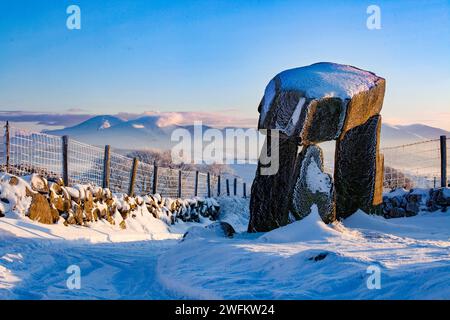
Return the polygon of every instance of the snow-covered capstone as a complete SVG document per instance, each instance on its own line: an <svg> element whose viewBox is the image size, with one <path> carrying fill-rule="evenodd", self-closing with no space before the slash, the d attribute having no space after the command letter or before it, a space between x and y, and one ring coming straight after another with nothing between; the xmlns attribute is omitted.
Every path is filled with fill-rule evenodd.
<svg viewBox="0 0 450 320"><path fill-rule="evenodd" d="M379 113L382 107L385 89L385 80L371 72L362 70L348 65L322 62L307 66L284 71L277 75L269 82L259 108L260 115L259 124L259 129L277 129L288 136L299 136L302 144L316 143L336 139L342 134L354 127L364 124L369 118Z"/></svg>

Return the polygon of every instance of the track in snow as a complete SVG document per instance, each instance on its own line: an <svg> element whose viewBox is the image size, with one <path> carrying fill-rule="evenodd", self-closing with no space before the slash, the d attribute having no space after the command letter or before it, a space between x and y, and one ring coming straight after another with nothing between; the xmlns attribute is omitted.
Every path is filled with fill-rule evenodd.
<svg viewBox="0 0 450 320"><path fill-rule="evenodd" d="M167 299L178 298L167 293L155 278L155 270L158 256L175 244L174 240L95 244L76 241L42 240L7 237L1 237L0 259L0 298L7 299ZM79 265L81 272L81 288L71 290L67 288L66 281L70 275L66 271L69 265ZM21 279L11 285L11 278Z"/></svg>

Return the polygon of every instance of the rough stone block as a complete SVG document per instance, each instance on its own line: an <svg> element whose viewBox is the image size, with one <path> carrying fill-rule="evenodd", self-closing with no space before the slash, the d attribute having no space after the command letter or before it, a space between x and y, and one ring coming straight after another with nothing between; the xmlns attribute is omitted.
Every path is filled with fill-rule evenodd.
<svg viewBox="0 0 450 320"><path fill-rule="evenodd" d="M334 188L331 175L324 172L323 155L321 148L315 145L304 147L297 158L295 179L291 203L291 212L297 221L309 215L312 205L316 203L319 214L324 222L329 223L335 220Z"/></svg>
<svg viewBox="0 0 450 320"><path fill-rule="evenodd" d="M272 175L261 175L260 170L262 165L259 161L258 165L256 175L251 188L250 211L250 220L248 230L250 232L260 232L269 231L289 223L289 199L292 192L294 168L298 152L298 145L296 139L291 139L281 136L279 146L279 169L277 173ZM272 155L272 150L270 150L270 144L266 140L268 156Z"/></svg>
<svg viewBox="0 0 450 320"><path fill-rule="evenodd" d="M349 216L359 209L369 213L376 209L376 207L382 203L382 195L379 189L382 187L383 169L382 162L378 152L381 126L381 115L376 115L371 118L364 124L349 130L336 142L335 167L335 174L334 174L336 193L336 214L338 218L345 218Z"/></svg>
<svg viewBox="0 0 450 320"><path fill-rule="evenodd" d="M32 199L31 204L28 211L28 217L32 220L37 221L44 224L51 224L56 223L59 219L59 212L55 208L51 207L45 196L39 193L32 194Z"/></svg>

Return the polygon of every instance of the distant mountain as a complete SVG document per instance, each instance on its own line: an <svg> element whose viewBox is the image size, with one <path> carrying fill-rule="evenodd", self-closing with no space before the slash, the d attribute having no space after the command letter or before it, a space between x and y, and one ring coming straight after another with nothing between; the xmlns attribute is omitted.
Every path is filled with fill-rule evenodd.
<svg viewBox="0 0 450 320"><path fill-rule="evenodd" d="M158 125L159 116L145 116L137 119L126 121L112 127L105 131L105 135L114 137L114 141L110 143L120 148L130 148L131 146L136 149L149 148L159 148L163 149L168 148L168 143L170 143L170 133L176 126L162 127Z"/></svg>
<svg viewBox="0 0 450 320"><path fill-rule="evenodd" d="M161 117L157 115L144 116L139 118L126 121L117 117L106 115L95 116L77 125L63 129L47 131L47 133L57 135L68 135L74 139L87 143L97 145L102 145L109 144L116 148L123 149L144 149L148 148L163 149L169 149L175 144L170 140L173 130L179 128L183 128L193 133L194 129L193 125L181 126L174 125L164 126L159 125ZM381 142L382 146L392 146L415 142L423 140L436 139L441 135L445 135L450 136L450 132L442 129L421 124L403 125L397 125L383 124L381 132ZM202 126L203 131L209 128L209 126Z"/></svg>
<svg viewBox="0 0 450 320"><path fill-rule="evenodd" d="M68 135L72 136L89 135L95 134L102 130L108 129L113 126L127 122L117 117L106 115L98 115L100 116L95 116L89 119L74 126L68 127L63 129L55 130L47 130L46 133L58 135Z"/></svg>
<svg viewBox="0 0 450 320"><path fill-rule="evenodd" d="M406 131L413 133L418 136L422 137L426 139L434 139L438 136L443 135L448 135L449 133L450 132L443 129L433 127L421 124L413 124L409 125L397 126L399 127Z"/></svg>
<svg viewBox="0 0 450 320"><path fill-rule="evenodd" d="M58 130L48 130L44 133L55 135L67 135L76 140L86 143L96 145L104 145L108 144L116 148L125 150L140 149L169 149L176 143L171 141L171 135L174 130L178 128L183 128L193 133L194 129L194 125L186 126L179 126L175 125L163 126L159 125L160 116L156 115L144 116L139 118L126 121L114 116L103 115L96 116L77 125ZM202 126L203 131L211 127L206 126Z"/></svg>
<svg viewBox="0 0 450 320"><path fill-rule="evenodd" d="M421 124L403 125L397 125L383 124L381 131L381 144L386 147L387 146L392 146L426 140L437 139L442 135L450 136L450 132L443 129L433 127Z"/></svg>

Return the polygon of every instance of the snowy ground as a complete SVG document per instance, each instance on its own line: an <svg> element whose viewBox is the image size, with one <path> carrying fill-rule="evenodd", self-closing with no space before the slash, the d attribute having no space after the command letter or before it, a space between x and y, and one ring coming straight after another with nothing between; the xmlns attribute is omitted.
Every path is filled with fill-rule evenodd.
<svg viewBox="0 0 450 320"><path fill-rule="evenodd" d="M69 298L88 299L159 299L175 298L173 295L168 296L155 278L156 259L171 247L175 245L186 229L193 224L190 223L175 227L173 231L160 232L152 230L147 233L128 230L119 230L105 223L92 228L58 225L51 226L39 224L32 221L1 218L0 226L0 299L65 299ZM81 275L81 289L69 290L66 283L70 275L66 271L70 265L80 266Z"/></svg>
<svg viewBox="0 0 450 320"><path fill-rule="evenodd" d="M149 241L121 243L105 243L89 244L84 242L53 240L49 241L32 239L25 239L3 238L0 250L1 260L0 265L0 298L5 299L166 299L176 297L166 293L154 276L157 258L170 246L174 245L173 240ZM81 289L69 290L66 284L69 275L65 272L70 265L79 265L81 272Z"/></svg>
<svg viewBox="0 0 450 320"><path fill-rule="evenodd" d="M158 271L166 287L191 297L235 299L324 299L410 299L421 298L425 299L450 298L450 213L436 213L409 218L386 220L380 217L369 216L362 212L358 212L343 223L330 227L323 224L316 213L301 221L265 234L248 235L244 233L232 240L214 239L194 239L180 244L159 259ZM381 290L368 290L367 283L369 266L379 267L381 271Z"/></svg>
<svg viewBox="0 0 450 320"><path fill-rule="evenodd" d="M419 299L450 299L450 212L443 213L422 214L416 217L386 220L359 212L340 224L326 227L315 213L301 221L265 234L248 234L243 232L230 239L209 235L178 240L190 224L180 224L170 230L153 229L140 232L113 229L107 226L92 229L80 227L47 226L24 219L0 218L0 298L59 299L75 298L88 299L122 298L149 299L197 298L296 299L328 298L337 299ZM234 225L237 230L244 231L248 212L245 200L222 200L223 218ZM69 290L65 284L69 275L65 272L69 265L78 265L81 270L81 289ZM367 283L369 266L379 267L381 271L381 290L368 290Z"/></svg>

